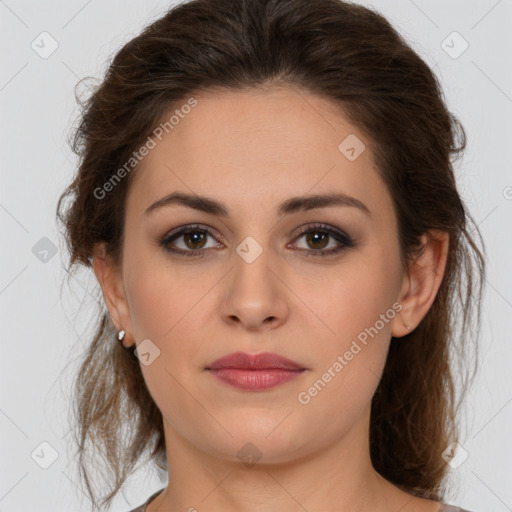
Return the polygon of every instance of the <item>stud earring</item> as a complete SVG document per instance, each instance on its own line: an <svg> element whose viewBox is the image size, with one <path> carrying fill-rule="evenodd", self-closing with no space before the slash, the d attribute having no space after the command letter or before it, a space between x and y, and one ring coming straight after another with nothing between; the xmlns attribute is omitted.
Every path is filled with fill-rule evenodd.
<svg viewBox="0 0 512 512"><path fill-rule="evenodd" d="M126 331L122 330L118 333L117 337L120 344L124 349L128 351L132 347L124 345L123 341L125 337L125 332Z"/></svg>
<svg viewBox="0 0 512 512"><path fill-rule="evenodd" d="M407 330L411 330L411 326L407 324L404 322L404 324ZM402 320L403 322L403 318L401 315Z"/></svg>
<svg viewBox="0 0 512 512"><path fill-rule="evenodd" d="M126 346L123 342L123 341L125 338L125 332L126 331L122 330L118 332L117 337L120 345L128 352L132 352L132 349L136 346L134 345Z"/></svg>

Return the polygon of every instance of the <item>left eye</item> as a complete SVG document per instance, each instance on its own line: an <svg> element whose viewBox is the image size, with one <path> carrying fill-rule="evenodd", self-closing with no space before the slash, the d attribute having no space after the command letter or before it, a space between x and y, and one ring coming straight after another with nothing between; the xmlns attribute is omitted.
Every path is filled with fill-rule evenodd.
<svg viewBox="0 0 512 512"><path fill-rule="evenodd" d="M324 231L316 229L311 229L301 234L297 239L304 238L307 244L315 250L327 250L328 245L327 241L336 242L336 240L332 232ZM336 245L334 242L334 248Z"/></svg>
<svg viewBox="0 0 512 512"><path fill-rule="evenodd" d="M306 255L321 256L327 256L335 254L346 248L353 247L354 244L352 239L347 235L340 231L331 228L325 225L316 225L312 226L308 226L302 229L297 239L305 237L306 243L314 249L310 250L306 249ZM329 239L334 243L334 247L327 249Z"/></svg>

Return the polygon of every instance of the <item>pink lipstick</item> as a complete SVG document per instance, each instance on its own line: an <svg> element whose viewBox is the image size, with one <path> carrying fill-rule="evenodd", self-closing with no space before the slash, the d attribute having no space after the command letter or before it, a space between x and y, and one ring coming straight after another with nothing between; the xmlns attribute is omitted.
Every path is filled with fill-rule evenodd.
<svg viewBox="0 0 512 512"><path fill-rule="evenodd" d="M258 391L268 389L289 381L301 375L306 369L299 364L276 354L269 353L253 354L249 354L242 352L236 352L218 359L209 365L206 369L213 375L220 380L237 388L252 391Z"/></svg>

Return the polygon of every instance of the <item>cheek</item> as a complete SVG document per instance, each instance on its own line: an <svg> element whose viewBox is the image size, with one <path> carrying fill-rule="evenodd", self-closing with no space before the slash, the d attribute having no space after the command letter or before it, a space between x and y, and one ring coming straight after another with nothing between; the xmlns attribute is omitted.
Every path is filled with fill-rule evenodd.
<svg viewBox="0 0 512 512"><path fill-rule="evenodd" d="M209 293L216 281L212 277L212 272L205 271L201 272L197 271L191 266L185 269L170 264L160 256L146 259L148 263L127 265L126 283L132 329L137 345L148 338L159 349L159 357L155 361L155 366L161 366L182 381L187 370L192 373L201 366L202 361L201 357L209 340L208 336L199 334L212 332L205 323L212 317L208 313L212 307L210 302L215 294ZM169 381L170 376L164 370L157 378ZM143 262L142 257L131 261ZM150 367L142 367L143 371Z"/></svg>
<svg viewBox="0 0 512 512"><path fill-rule="evenodd" d="M326 328L322 329L325 333L315 345L317 365L310 380L317 383L308 395L318 397L313 399L318 404L334 401L340 406L354 408L366 405L373 395L385 364L391 336L391 327L394 320L400 313L401 306L396 302L397 282L397 273L393 270L395 266L392 261L374 257L358 257L345 267L325 281L322 293L311 294L311 288L308 293L308 303L313 311L319 311L318 316Z"/></svg>
<svg viewBox="0 0 512 512"><path fill-rule="evenodd" d="M176 298L177 285L170 280L156 267L139 268L132 274L127 292L129 299L130 315L133 332L137 342L149 338L160 346L160 342L165 333L172 328L177 307Z"/></svg>
<svg viewBox="0 0 512 512"><path fill-rule="evenodd" d="M138 254L133 254L125 266L126 288L129 305L132 328L136 340L141 340L147 338L154 340L158 345L166 345L173 338L183 322L187 323L187 318L194 309L202 296L207 292L209 279L195 272L192 267L184 269L168 260L162 249L153 249L141 248Z"/></svg>
<svg viewBox="0 0 512 512"><path fill-rule="evenodd" d="M317 318L312 318L318 326L317 331L322 331L324 342L320 347L324 349L335 348L338 352L349 346L352 339L358 338L363 341L368 330L375 334L374 327L378 330L378 334L385 338L389 336L391 329L391 320L398 314L393 306L396 299L398 287L392 263L387 265L375 258L363 257L356 255L351 260L340 266L338 270L330 272L318 280L315 286L304 285L297 291L297 295L307 297L306 303Z"/></svg>
<svg viewBox="0 0 512 512"><path fill-rule="evenodd" d="M151 361L147 366L141 361L141 370L147 387L155 402L164 415L170 411L193 409L194 403L183 389L191 389L191 377L197 374L190 370L198 364L196 360L199 349L194 340L194 317L199 299L205 292L197 289L189 278L161 263L160 264L133 266L127 278L127 294L129 298L130 315L133 332L138 346L144 340L149 339L154 345L150 345Z"/></svg>
<svg viewBox="0 0 512 512"><path fill-rule="evenodd" d="M334 437L347 429L368 411L385 365L390 341L391 322L397 314L397 308L393 306L393 300L383 288L377 288L375 281L361 274L358 279L346 279L342 286L332 286L329 304L324 313L325 323L329 325L334 334L330 333L323 342L315 344L316 364L313 372L296 397L302 412L311 429L315 429L315 422L319 421L324 425L325 435Z"/></svg>

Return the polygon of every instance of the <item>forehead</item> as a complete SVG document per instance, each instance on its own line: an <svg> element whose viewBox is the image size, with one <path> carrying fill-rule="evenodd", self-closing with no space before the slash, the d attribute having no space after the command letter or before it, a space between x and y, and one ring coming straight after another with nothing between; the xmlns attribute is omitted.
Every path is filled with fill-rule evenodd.
<svg viewBox="0 0 512 512"><path fill-rule="evenodd" d="M128 209L137 209L141 214L150 203L175 190L218 198L239 210L260 207L268 207L289 197L314 193L342 192L359 198L367 204L383 209L391 207L387 191L376 170L369 144L358 128L350 123L333 102L295 87L274 87L270 89L254 89L231 91L211 91L193 95L197 105L174 117L174 124L165 132L139 164L129 191ZM180 105L178 105L162 118L165 123Z"/></svg>

